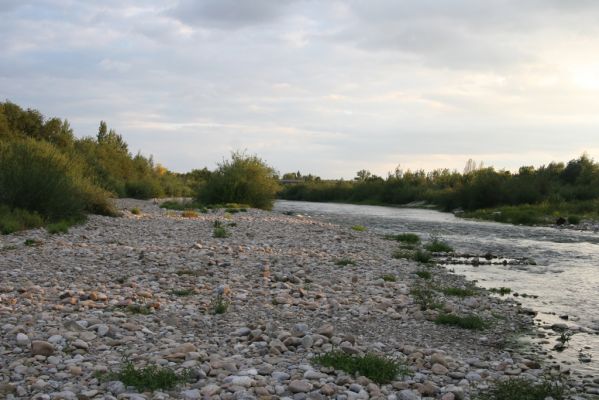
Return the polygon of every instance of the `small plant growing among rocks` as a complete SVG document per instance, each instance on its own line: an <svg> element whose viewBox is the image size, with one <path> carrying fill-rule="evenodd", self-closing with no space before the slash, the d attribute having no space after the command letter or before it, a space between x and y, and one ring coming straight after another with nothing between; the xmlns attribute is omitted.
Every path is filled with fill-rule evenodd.
<svg viewBox="0 0 599 400"><path fill-rule="evenodd" d="M407 368L400 362L391 358L370 353L363 356L351 355L339 350L336 350L311 358L314 363L322 366L335 368L337 370L341 370L353 375L356 374L362 375L379 384L391 383L398 375L405 376L408 372Z"/></svg>
<svg viewBox="0 0 599 400"><path fill-rule="evenodd" d="M395 275L391 274L386 274L381 277L385 282L396 282L397 279Z"/></svg>
<svg viewBox="0 0 599 400"><path fill-rule="evenodd" d="M225 299L223 295L219 293L216 296L213 300L211 304L211 306L212 314L216 315L217 314L222 314L226 313L230 304L230 302L229 301Z"/></svg>
<svg viewBox="0 0 599 400"><path fill-rule="evenodd" d="M418 270L420 271L416 271L416 275L421 278L426 280L430 280L432 277L432 275L430 271L424 270Z"/></svg>
<svg viewBox="0 0 599 400"><path fill-rule="evenodd" d="M182 217L187 218L197 218L199 215L197 211L193 210L184 210L181 214Z"/></svg>
<svg viewBox="0 0 599 400"><path fill-rule="evenodd" d="M135 208L130 209L130 212L135 215L139 215L141 214L141 210L137 207L133 207Z"/></svg>
<svg viewBox="0 0 599 400"><path fill-rule="evenodd" d="M451 246L444 242L436 238L429 243L425 246L425 249L431 252L441 252L446 253L453 252L454 250Z"/></svg>
<svg viewBox="0 0 599 400"><path fill-rule="evenodd" d="M39 240L35 239L26 239L24 243L26 247L27 246L32 247L40 246L43 242Z"/></svg>
<svg viewBox="0 0 599 400"><path fill-rule="evenodd" d="M511 293L511 289L506 287L501 287L499 288L491 288L488 290L492 293L498 294L501 296Z"/></svg>
<svg viewBox="0 0 599 400"><path fill-rule="evenodd" d="M351 229L355 231L362 232L367 230L368 229L364 226L360 225L354 225L350 227L352 228Z"/></svg>
<svg viewBox="0 0 599 400"><path fill-rule="evenodd" d="M421 310L424 311L430 309L438 309L442 307L442 303L438 302L436 293L432 290L430 286L418 285L411 289L411 294L413 298L415 303L419 305Z"/></svg>
<svg viewBox="0 0 599 400"><path fill-rule="evenodd" d="M179 297L183 297L192 295L194 293L193 290L189 289L175 289L170 292L171 294Z"/></svg>
<svg viewBox="0 0 599 400"><path fill-rule="evenodd" d="M213 237L218 238L225 238L229 237L229 234L223 225L221 221L216 220L213 224Z"/></svg>
<svg viewBox="0 0 599 400"><path fill-rule="evenodd" d="M146 305L136 304L131 304L126 307L127 311L133 314L137 314L148 315L152 313L152 308Z"/></svg>
<svg viewBox="0 0 599 400"><path fill-rule="evenodd" d="M545 378L540 382L534 382L524 378L514 378L499 382L492 387L484 391L474 398L476 400L544 400L548 398L555 400L562 400L566 398L566 391L561 382L552 380Z"/></svg>
<svg viewBox="0 0 599 400"><path fill-rule="evenodd" d="M184 383L190 380L190 375L188 371L182 373L178 373L169 368L153 365L142 368L136 368L134 364L130 361L126 362L119 372L106 374L103 380L117 380L122 382L127 386L135 387L139 392L159 390L162 389L172 389L180 383Z"/></svg>
<svg viewBox="0 0 599 400"><path fill-rule="evenodd" d="M345 259L340 259L335 261L335 265L340 266L354 265L356 264L353 260L344 258Z"/></svg>
<svg viewBox="0 0 599 400"><path fill-rule="evenodd" d="M431 254L429 252L425 251L419 249L414 253L413 260L417 262L425 264L430 262L432 258Z"/></svg>
<svg viewBox="0 0 599 400"><path fill-rule="evenodd" d="M403 234L389 235L385 235L385 239L398 241L404 243L408 244L412 244L414 245L419 243L421 238L417 235L412 233L401 233Z"/></svg>
<svg viewBox="0 0 599 400"><path fill-rule="evenodd" d="M476 290L468 288L451 287L447 287L442 289L442 292L447 295L452 296L461 297L465 297L474 296L478 294Z"/></svg>
<svg viewBox="0 0 599 400"><path fill-rule="evenodd" d="M472 315L460 316L453 314L441 314L433 321L438 324L454 326L470 330L484 330L488 325L483 319L476 315Z"/></svg>
<svg viewBox="0 0 599 400"><path fill-rule="evenodd" d="M70 224L66 221L61 221L47 225L46 230L51 234L68 233L69 228Z"/></svg>

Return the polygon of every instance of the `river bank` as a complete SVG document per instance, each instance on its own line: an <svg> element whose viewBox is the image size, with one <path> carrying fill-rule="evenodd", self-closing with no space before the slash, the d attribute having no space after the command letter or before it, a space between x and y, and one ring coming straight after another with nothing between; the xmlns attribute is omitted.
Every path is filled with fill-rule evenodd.
<svg viewBox="0 0 599 400"><path fill-rule="evenodd" d="M511 301L504 301L480 291L469 298L437 294L441 307L423 310L422 286L430 284L440 287L469 288L468 282L438 266L426 267L432 278L426 284L418 273L424 268L413 261L393 259L393 244L370 232L360 232L321 220L253 210L226 216L222 211L183 218L180 212L162 210L150 202L119 200L117 205L125 211L122 218L91 216L86 224L74 227L66 235L49 235L41 229L0 237L0 393L7 398L66 399L152 398L157 399L317 398L360 399L461 399L506 378L520 376L539 381L545 373L557 373L542 369L542 361L518 353L507 339L532 326L532 317ZM385 385L313 364L312 357L336 349L356 355L373 353L399 360L408 370ZM173 389L141 393L119 381L102 379L106 372L122 369L125 358L138 366L158 365L190 373L190 379ZM440 314L477 315L488 324L482 332L433 323ZM567 383L571 394L595 391L593 384ZM219 221L229 237L214 238L214 221ZM212 314L218 298L228 306L223 314ZM139 214L129 212L137 207Z"/></svg>

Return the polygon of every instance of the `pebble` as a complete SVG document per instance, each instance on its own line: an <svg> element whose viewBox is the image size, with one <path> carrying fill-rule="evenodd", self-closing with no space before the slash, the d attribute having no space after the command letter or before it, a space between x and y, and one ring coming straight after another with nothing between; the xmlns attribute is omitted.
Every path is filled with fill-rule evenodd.
<svg viewBox="0 0 599 400"><path fill-rule="evenodd" d="M430 323L438 311L421 310L412 288L420 282L415 274L421 267L412 261L393 259L391 243L371 232L362 232L303 216L289 216L255 210L225 215L222 210L187 218L158 208L152 201L116 200L121 209L141 208L140 217L125 213L121 219L91 215L85 224L72 228L68 234L50 236L43 230L26 231L28 236L44 242L44 247L3 251L0 260L0 331L1 338L0 398L67 398L116 400L127 399L318 399L431 399L458 400L471 397L475 387L486 387L507 376L542 376L542 365L534 364L516 352L500 350L496 344L516 330L533 325L532 315L520 314L514 304L484 295L463 299L438 295L446 310L457 313L476 313L489 320L500 314L510 323L495 325L482 334ZM403 360L410 372L384 385L312 362L312 357L334 350L357 356L372 353ZM187 369L191 379L167 390L141 393L119 381L98 380L94 373L117 372L128 359L138 368L155 365L181 372ZM465 287L465 279L431 265L434 282L449 286ZM226 238L213 238L214 221L224 223L231 235ZM0 235L0 247L9 242L22 247L22 235ZM592 383L568 388L572 393L597 390ZM223 314L213 313L217 299L228 306ZM396 282L385 282L382 275L395 275ZM353 261L344 266L337 265L340 259Z"/></svg>

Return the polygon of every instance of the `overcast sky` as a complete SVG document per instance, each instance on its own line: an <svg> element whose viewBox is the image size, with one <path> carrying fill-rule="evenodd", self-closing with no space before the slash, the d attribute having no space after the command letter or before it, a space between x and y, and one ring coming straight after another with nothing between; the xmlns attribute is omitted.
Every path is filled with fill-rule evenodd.
<svg viewBox="0 0 599 400"><path fill-rule="evenodd" d="M0 97L70 121L77 136L95 135L100 119L123 135L133 151L140 150L172 170L183 172L205 166L212 168L233 150L244 150L260 156L282 173L297 170L326 177L352 177L362 168L383 176L400 164L405 169L450 167L461 170L469 157L501 169L569 160L587 151L591 157L599 157L599 0L411 0L314 1L306 0L183 0L179 1L123 0L0 0Z"/></svg>

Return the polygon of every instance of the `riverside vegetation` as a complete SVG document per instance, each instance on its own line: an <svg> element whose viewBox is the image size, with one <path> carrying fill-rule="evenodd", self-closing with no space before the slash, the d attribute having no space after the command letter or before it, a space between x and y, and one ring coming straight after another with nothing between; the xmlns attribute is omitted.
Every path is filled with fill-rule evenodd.
<svg viewBox="0 0 599 400"><path fill-rule="evenodd" d="M275 171L256 156L234 151L230 160L223 161L214 172L205 168L184 174L175 173L154 162L152 158L130 153L127 144L121 136L101 121L96 136L76 138L67 120L56 118L47 119L38 110L26 109L7 101L0 104L0 233L5 234L20 230L45 226L52 232L63 233L72 225L84 221L88 214L115 215L117 212L109 198L124 197L143 199L162 197L193 197L203 204L242 202L257 208L271 209L278 186ZM194 217L191 212L186 216Z"/></svg>
<svg viewBox="0 0 599 400"><path fill-rule="evenodd" d="M299 172L286 174L282 177L296 182L285 186L279 195L281 199L324 202L341 202L363 204L396 205L415 204L419 206L431 205L445 211L461 210L460 216L520 224L531 224L564 223L577 224L583 219L599 219L599 165L586 155L565 163L552 163L540 167L524 166L514 173L480 165L470 160L463 173L442 169L426 172L422 170L414 171L397 169L385 178L374 175L365 170L359 171L354 180L323 180L312 175L302 176Z"/></svg>

